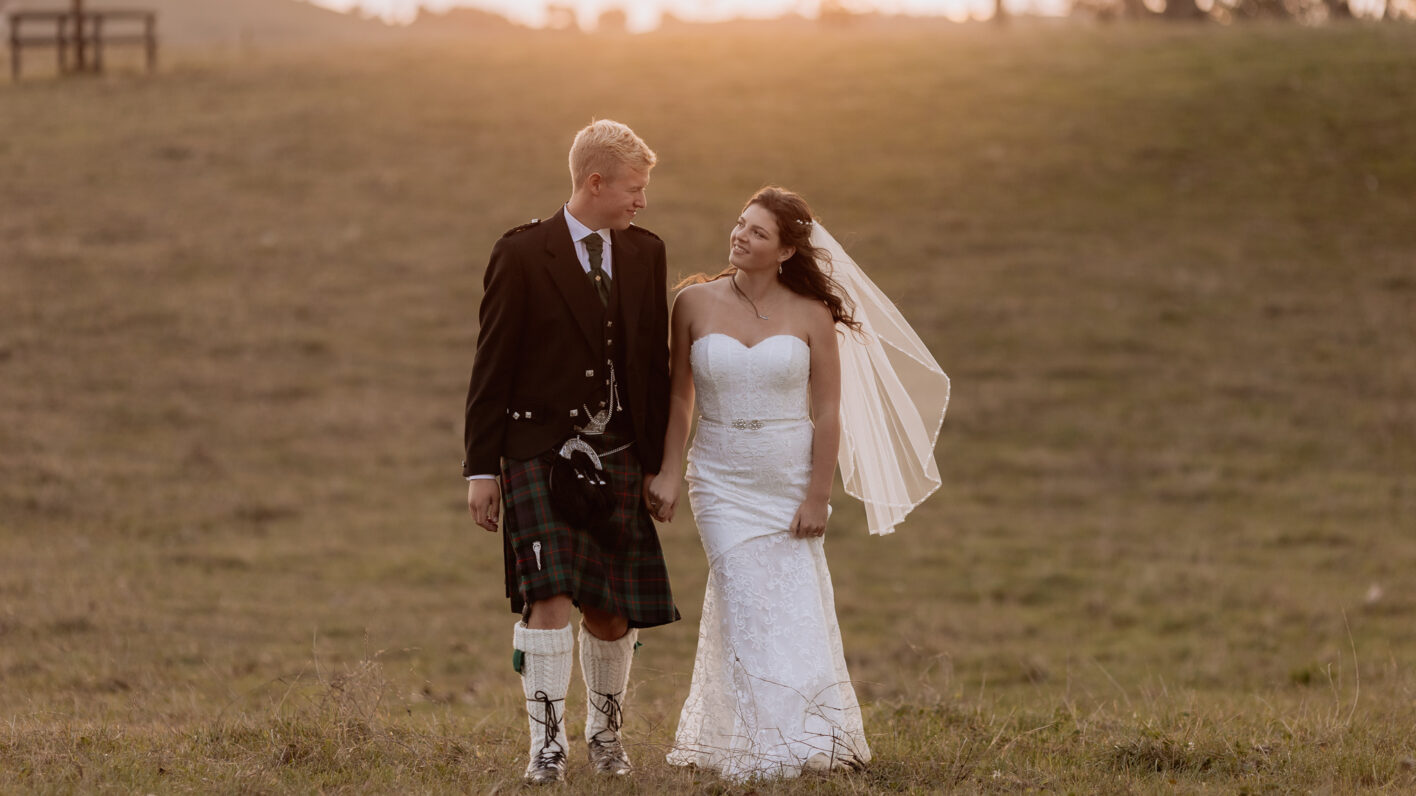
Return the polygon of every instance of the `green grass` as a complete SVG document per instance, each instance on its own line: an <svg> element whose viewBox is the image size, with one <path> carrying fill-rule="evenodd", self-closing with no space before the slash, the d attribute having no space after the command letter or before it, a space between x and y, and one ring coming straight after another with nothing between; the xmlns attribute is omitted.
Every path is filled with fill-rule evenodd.
<svg viewBox="0 0 1416 796"><path fill-rule="evenodd" d="M496 540L470 524L456 465L484 257L500 232L564 201L568 137L593 116L629 121L661 155L643 221L668 241L673 272L719 268L728 227L744 199L766 181L797 188L900 305L955 381L938 455L946 484L893 538L865 538L860 507L839 498L829 544L847 653L878 761L863 776L766 787L779 792L1408 790L1416 786L1416 528L1416 156L1415 29L1405 26L1084 29L1020 25L1005 31L938 26L912 31L520 38L217 57L173 53L163 74L0 85L0 684L0 790L145 792L486 791L517 786L524 746ZM592 792L739 791L662 763L687 689L705 568L690 517L661 530L685 622L646 633L635 670L628 729L640 772L632 785L592 783L577 755L572 787Z"/></svg>

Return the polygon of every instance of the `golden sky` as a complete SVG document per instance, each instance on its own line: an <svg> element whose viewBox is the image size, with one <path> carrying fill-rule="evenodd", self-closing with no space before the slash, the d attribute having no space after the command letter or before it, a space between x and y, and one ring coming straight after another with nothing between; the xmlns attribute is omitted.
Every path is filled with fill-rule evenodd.
<svg viewBox="0 0 1416 796"><path fill-rule="evenodd" d="M662 14L668 12L679 18L702 21L717 21L734 18L769 18L797 12L813 18L819 9L820 0L311 0L316 4L341 10L359 9L392 22L405 22L412 19L421 5L433 11L442 11L454 6L468 6L493 11L520 23L535 26L545 23L547 4L570 6L576 10L583 24L588 25L604 11L614 8L626 10L630 29L642 31L656 27ZM847 0L844 4L855 9L894 14L945 16L958 20L987 17L994 0ZM1066 10L1062 0L1026 0L1027 7L1045 13L1060 13Z"/></svg>

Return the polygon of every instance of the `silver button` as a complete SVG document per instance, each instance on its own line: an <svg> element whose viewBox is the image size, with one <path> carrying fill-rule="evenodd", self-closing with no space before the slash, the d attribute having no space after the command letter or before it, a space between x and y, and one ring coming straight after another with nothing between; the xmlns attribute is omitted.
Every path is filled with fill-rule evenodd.
<svg viewBox="0 0 1416 796"><path fill-rule="evenodd" d="M525 413L525 418L529 420L530 419L532 419L532 413L533 412L529 411Z"/></svg>
<svg viewBox="0 0 1416 796"><path fill-rule="evenodd" d="M585 376L588 378L593 378L595 374L594 369L587 369L585 372Z"/></svg>
<svg viewBox="0 0 1416 796"><path fill-rule="evenodd" d="M512 415L513 419L520 419L520 412L513 412Z"/></svg>
<svg viewBox="0 0 1416 796"><path fill-rule="evenodd" d="M572 418L578 417L578 410L572 408L569 412L569 416Z"/></svg>
<svg viewBox="0 0 1416 796"><path fill-rule="evenodd" d="M606 402L604 401L600 401L598 405L602 408L606 406Z"/></svg>
<svg viewBox="0 0 1416 796"><path fill-rule="evenodd" d="M607 321L607 327L609 328L613 328L615 322L611 321Z"/></svg>

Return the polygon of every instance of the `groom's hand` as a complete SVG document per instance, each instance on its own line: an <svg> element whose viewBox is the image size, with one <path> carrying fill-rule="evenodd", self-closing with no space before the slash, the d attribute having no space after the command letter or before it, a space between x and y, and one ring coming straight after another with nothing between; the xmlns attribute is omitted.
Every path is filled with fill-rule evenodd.
<svg viewBox="0 0 1416 796"><path fill-rule="evenodd" d="M468 508L477 524L489 532L496 532L498 528L498 520L500 505L500 490L496 478L480 478L468 480Z"/></svg>

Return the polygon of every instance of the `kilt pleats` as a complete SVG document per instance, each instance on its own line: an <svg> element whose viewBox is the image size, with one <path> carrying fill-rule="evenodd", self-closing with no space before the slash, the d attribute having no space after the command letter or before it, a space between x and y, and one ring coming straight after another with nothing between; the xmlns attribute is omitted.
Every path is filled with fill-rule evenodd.
<svg viewBox="0 0 1416 796"><path fill-rule="evenodd" d="M612 489L615 504L610 521L618 531L618 544L609 550L588 532L571 527L555 513L548 494L549 476L556 452L552 450L529 460L503 460L503 531L506 587L512 610L521 614L526 604L567 593L578 606L595 608L626 618L631 627L650 627L678 620L662 550L653 521L641 499L643 474L632 447L601 458ZM628 442L630 438L612 432L587 439L598 451L612 450Z"/></svg>

